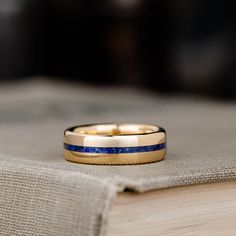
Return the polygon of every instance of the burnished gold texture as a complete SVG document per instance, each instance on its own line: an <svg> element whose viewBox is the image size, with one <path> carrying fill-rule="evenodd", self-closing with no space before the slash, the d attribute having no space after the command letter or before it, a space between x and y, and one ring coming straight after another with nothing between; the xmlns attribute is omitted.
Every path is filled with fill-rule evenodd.
<svg viewBox="0 0 236 236"><path fill-rule="evenodd" d="M155 162L164 159L166 152L166 133L164 129L158 126L144 124L120 123L107 123L105 124L92 124L75 126L65 130L64 135L64 155L66 160L79 163L105 165L120 165L141 164Z"/></svg>

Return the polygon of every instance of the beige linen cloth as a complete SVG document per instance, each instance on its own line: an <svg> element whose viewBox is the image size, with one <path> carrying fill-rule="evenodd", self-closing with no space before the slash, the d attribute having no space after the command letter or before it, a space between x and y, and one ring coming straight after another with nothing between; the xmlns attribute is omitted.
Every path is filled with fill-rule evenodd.
<svg viewBox="0 0 236 236"><path fill-rule="evenodd" d="M216 181L236 180L236 104L211 101L202 98L164 97L124 88L92 88L76 85L72 86L38 81L0 87L0 235L17 235L96 236L105 235L109 213L114 198L118 192L127 189L140 192L156 189ZM100 122L125 122L156 123L166 128L168 136L168 154L166 159L158 163L132 166L99 166L78 164L65 161L63 157L63 130L69 126L78 124Z"/></svg>

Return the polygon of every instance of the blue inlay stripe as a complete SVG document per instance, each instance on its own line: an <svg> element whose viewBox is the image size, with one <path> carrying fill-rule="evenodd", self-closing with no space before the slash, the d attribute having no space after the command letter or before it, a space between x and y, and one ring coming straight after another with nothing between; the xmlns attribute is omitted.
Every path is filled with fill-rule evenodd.
<svg viewBox="0 0 236 236"><path fill-rule="evenodd" d="M161 150L166 148L166 143L157 144L153 145L144 146L130 147L97 147L81 146L73 145L65 143L64 144L64 149L68 150L69 151L84 153L93 153L112 154L117 154L130 153L149 152Z"/></svg>

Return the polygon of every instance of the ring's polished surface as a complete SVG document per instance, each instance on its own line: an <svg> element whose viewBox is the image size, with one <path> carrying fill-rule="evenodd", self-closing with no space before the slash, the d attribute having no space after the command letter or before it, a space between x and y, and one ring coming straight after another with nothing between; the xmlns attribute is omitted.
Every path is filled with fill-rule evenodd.
<svg viewBox="0 0 236 236"><path fill-rule="evenodd" d="M95 124L76 126L66 129L64 133L64 155L67 160L80 163L97 164L105 164L109 165L114 164L118 165L131 164L139 164L160 161L166 156L166 133L164 129L158 126L141 124L108 124Z"/></svg>

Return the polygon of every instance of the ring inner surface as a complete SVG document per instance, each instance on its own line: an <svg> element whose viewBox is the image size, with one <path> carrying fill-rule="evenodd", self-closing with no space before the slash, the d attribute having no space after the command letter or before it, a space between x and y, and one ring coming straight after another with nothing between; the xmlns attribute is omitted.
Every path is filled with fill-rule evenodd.
<svg viewBox="0 0 236 236"><path fill-rule="evenodd" d="M158 130L160 129L156 126L151 125L133 124L101 124L97 125L92 125L82 126L74 128L73 132L80 134L91 135L104 135L115 136L120 135L118 136L127 135L134 135L149 134L160 131Z"/></svg>

